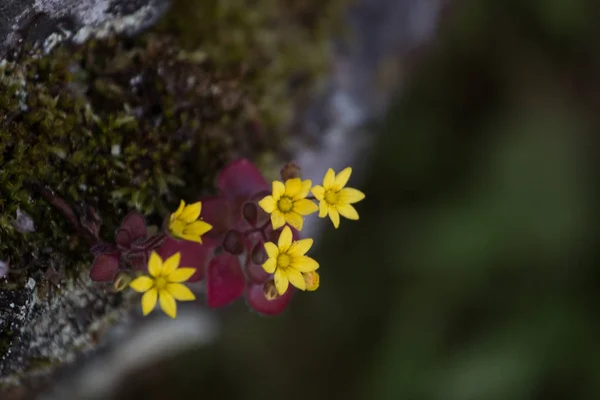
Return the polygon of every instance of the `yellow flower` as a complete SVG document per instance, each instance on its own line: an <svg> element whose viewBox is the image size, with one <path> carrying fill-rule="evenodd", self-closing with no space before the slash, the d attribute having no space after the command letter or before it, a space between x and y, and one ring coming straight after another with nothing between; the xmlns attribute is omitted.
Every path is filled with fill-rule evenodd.
<svg viewBox="0 0 600 400"><path fill-rule="evenodd" d="M365 196L362 192L356 189L344 187L349 180L352 170L349 166L336 175L333 169L328 169L323 181L323 186L316 185L312 189L312 193L319 202L319 218L325 218L328 214L335 228L339 228L340 219L340 215L351 220L358 220L359 216L356 210L351 204L361 201Z"/></svg>
<svg viewBox="0 0 600 400"><path fill-rule="evenodd" d="M175 254L163 261L157 253L153 251L149 258L148 267L149 275L140 276L130 283L130 287L137 292L144 293L142 297L142 310L144 316L148 315L155 307L158 300L163 311L172 318L176 318L176 304L175 300L182 301L190 301L195 299L194 294L182 283L188 280L195 272L195 268L179 268L180 257L180 253Z"/></svg>
<svg viewBox="0 0 600 400"><path fill-rule="evenodd" d="M175 212L170 215L169 224L169 231L175 236L182 239L195 242L202 243L201 236L212 229L211 225L199 219L201 211L201 202L197 202L186 206L184 201L181 200L179 207Z"/></svg>
<svg viewBox="0 0 600 400"><path fill-rule="evenodd" d="M312 180L306 180L302 181L298 178L295 178L286 180L285 184L279 181L273 181L272 186L272 194L265 197L258 203L263 210L271 215L271 222L274 230L283 226L286 222L297 230L301 230L303 225L303 216L311 214L318 211L318 206L310 200L306 199L312 184Z"/></svg>
<svg viewBox="0 0 600 400"><path fill-rule="evenodd" d="M319 274L315 271L311 271L313 272L303 273L303 275L306 285L306 290L310 291L314 291L318 289L320 282L320 278Z"/></svg>
<svg viewBox="0 0 600 400"><path fill-rule="evenodd" d="M319 268L319 264L313 259L305 255L313 243L313 239L304 239L292 242L292 233L289 227L285 226L280 235L277 246L271 242L265 243L265 247L268 257L267 261L262 266L267 273L274 274L274 282L278 293L281 295L287 291L289 283L301 290L306 290L307 288L303 273L313 272Z"/></svg>

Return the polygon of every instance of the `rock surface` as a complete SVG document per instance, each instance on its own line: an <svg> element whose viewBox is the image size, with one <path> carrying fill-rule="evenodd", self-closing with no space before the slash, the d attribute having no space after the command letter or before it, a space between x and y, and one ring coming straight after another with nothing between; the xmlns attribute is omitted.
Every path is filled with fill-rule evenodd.
<svg viewBox="0 0 600 400"><path fill-rule="evenodd" d="M77 42L82 42L91 37L105 37L112 33L133 34L151 25L164 13L168 5L168 0L3 0L0 5L0 55L21 46L23 41L40 44L48 51L61 41L70 38Z"/></svg>

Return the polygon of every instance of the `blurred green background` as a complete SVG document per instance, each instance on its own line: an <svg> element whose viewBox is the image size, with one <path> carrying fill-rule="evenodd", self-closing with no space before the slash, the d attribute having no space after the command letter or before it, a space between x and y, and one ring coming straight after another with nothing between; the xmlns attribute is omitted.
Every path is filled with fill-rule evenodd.
<svg viewBox="0 0 600 400"><path fill-rule="evenodd" d="M167 382L145 378L141 389L133 380L124 386L123 399L144 393L146 399L163 398L164 389L178 387L182 398L223 399L396 399L451 400L600 399L600 272L596 216L600 111L600 3L595 0L468 0L455 3L444 16L438 39L410 65L409 78L385 120L372 126L379 136L369 162L355 168L367 171L364 183L350 180L368 195L358 206L360 222L343 221L338 232L329 226L314 256L321 262L321 288L316 292L296 296L289 310L280 318L260 318L240 303L217 312L225 326L215 345L176 357L151 372L157 377L172 367L173 375Z"/></svg>

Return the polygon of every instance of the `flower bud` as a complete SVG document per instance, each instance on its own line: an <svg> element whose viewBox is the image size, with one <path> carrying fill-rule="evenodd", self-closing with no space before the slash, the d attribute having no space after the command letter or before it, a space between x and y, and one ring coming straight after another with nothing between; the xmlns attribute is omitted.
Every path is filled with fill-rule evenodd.
<svg viewBox="0 0 600 400"><path fill-rule="evenodd" d="M227 232L223 241L223 247L225 251L231 254L236 255L241 254L244 250L244 241L243 234L240 232L232 229Z"/></svg>
<svg viewBox="0 0 600 400"><path fill-rule="evenodd" d="M265 297L268 301L272 301L278 298L279 296L277 289L273 280L266 282L263 287L263 292L265 296Z"/></svg>
<svg viewBox="0 0 600 400"><path fill-rule="evenodd" d="M254 264L261 265L265 263L267 259L267 256L266 251L264 247L264 243L260 242L253 247L253 248L251 252L251 259Z"/></svg>
<svg viewBox="0 0 600 400"><path fill-rule="evenodd" d="M299 166L295 164L291 163L287 163L280 171L281 177L284 182L290 179L296 178L300 178L301 174L301 170Z"/></svg>
<svg viewBox="0 0 600 400"><path fill-rule="evenodd" d="M318 289L320 282L320 278L319 274L315 271L311 271L313 272L303 273L303 275L306 285L306 290L309 291L314 291Z"/></svg>
<svg viewBox="0 0 600 400"><path fill-rule="evenodd" d="M255 226L257 222L258 216L258 209L256 204L254 203L248 202L243 205L242 212L242 214L244 218L251 226Z"/></svg>
<svg viewBox="0 0 600 400"><path fill-rule="evenodd" d="M124 271L120 271L116 276L113 283L114 291L119 292L128 287L129 283L132 281L132 277L129 273Z"/></svg>

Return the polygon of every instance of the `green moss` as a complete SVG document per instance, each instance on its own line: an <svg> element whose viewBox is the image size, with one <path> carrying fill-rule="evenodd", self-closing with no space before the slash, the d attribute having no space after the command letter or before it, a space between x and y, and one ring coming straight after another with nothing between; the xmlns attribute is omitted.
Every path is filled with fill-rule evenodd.
<svg viewBox="0 0 600 400"><path fill-rule="evenodd" d="M22 277L40 277L36 272L52 266L89 266L88 243L84 243L62 215L41 197L38 188L46 187L62 197L81 216L90 206L98 211L104 222L103 234L108 238L127 210L136 207L157 224L181 198L190 198L211 190L216 171L234 156L243 155L265 160L281 147L283 121L289 120L291 112L328 63L326 45L333 14L340 1L226 0L178 0L159 26L136 38L113 38L77 46L62 44L48 56L28 54L0 65L0 259L10 259L13 268L30 268ZM37 226L34 233L21 234L13 225L18 208L30 215Z"/></svg>

